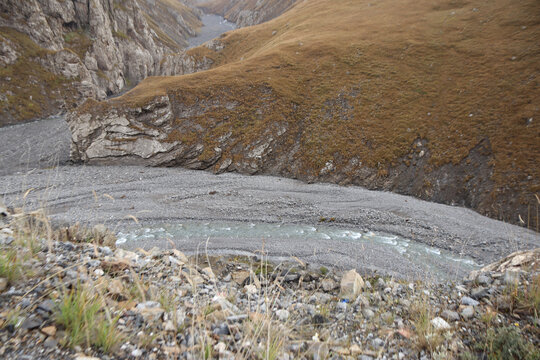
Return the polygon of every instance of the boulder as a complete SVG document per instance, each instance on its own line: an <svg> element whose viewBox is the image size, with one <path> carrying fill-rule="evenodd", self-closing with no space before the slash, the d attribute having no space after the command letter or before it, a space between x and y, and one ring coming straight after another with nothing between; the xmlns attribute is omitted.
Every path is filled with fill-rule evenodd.
<svg viewBox="0 0 540 360"><path fill-rule="evenodd" d="M346 298L356 299L356 298L361 292L364 286L364 281L362 277L355 271L357 270L352 269L344 274L341 280L340 285L340 291L342 296Z"/></svg>

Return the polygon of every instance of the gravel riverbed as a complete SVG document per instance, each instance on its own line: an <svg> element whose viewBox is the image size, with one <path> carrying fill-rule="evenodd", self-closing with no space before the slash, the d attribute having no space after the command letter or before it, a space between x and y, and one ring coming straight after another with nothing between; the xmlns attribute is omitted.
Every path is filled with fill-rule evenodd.
<svg viewBox="0 0 540 360"><path fill-rule="evenodd" d="M104 224L116 231L178 223L184 221L222 221L318 225L323 218L327 220L325 225L392 234L450 251L456 255L470 257L480 264L488 263L517 250L540 247L540 236L535 232L482 216L469 209L427 202L410 197L386 192L371 191L358 187L346 187L330 184L307 184L295 180L261 175L249 176L231 173L216 176L208 172L173 168L150 168L134 166L85 166L69 164L69 131L62 118L47 120L0 129L0 196L7 205L32 209L45 206L54 221L60 223ZM396 253L383 250L374 245L361 247L351 242L273 239L259 240L239 238L224 242L210 238L208 251L222 253L255 252L264 247L270 256L296 256L309 262L383 273L410 278L432 278L429 267L414 266ZM186 252L195 251L206 245L195 239L170 239L176 247ZM125 243L126 248L171 247L170 241L142 240L135 243ZM463 274L457 265L448 270L460 278Z"/></svg>

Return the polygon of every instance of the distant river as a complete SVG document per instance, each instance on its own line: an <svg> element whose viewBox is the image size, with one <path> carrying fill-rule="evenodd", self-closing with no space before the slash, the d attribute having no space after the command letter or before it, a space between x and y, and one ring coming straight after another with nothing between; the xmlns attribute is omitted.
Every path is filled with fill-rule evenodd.
<svg viewBox="0 0 540 360"><path fill-rule="evenodd" d="M192 48L200 45L208 41L218 37L222 34L228 31L233 30L236 28L235 24L228 21L222 17L217 15L210 14L206 14L202 16L203 25L201 28L199 34L195 37L189 39L189 44L188 48Z"/></svg>

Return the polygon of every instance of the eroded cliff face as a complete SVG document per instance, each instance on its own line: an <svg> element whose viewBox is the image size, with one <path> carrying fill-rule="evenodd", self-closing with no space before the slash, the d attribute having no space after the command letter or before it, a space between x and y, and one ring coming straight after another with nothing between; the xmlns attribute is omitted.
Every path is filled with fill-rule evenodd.
<svg viewBox="0 0 540 360"><path fill-rule="evenodd" d="M211 0L200 2L199 7L208 13L212 13L220 15L224 17L228 20L235 23L239 27L251 26L268 21L282 14L298 1L296 0L267 0L263 1L259 0Z"/></svg>
<svg viewBox="0 0 540 360"><path fill-rule="evenodd" d="M180 166L217 172L234 171L249 174L270 174L296 178L307 181L325 181L394 191L434 201L467 206L487 215L536 229L540 175L539 159L540 117L537 54L540 44L535 40L540 34L538 3L532 0L510 4L511 0L497 0L486 4L477 0L459 4L449 0L434 5L430 0L381 1L375 6L367 0L343 1L314 0L299 3L280 17L257 26L244 28L225 34L218 40L194 50L194 59L210 59L214 64L211 70L170 78L149 78L122 97L104 102L89 101L67 118L72 132L72 160L92 163L131 163L166 166Z"/></svg>
<svg viewBox="0 0 540 360"><path fill-rule="evenodd" d="M200 11L171 0L86 0L68 1L54 0L5 0L0 3L0 98L0 125L49 115L77 104L88 98L104 99L136 84L147 76L181 74L199 69L199 64L194 63L193 59L183 53L182 48L187 37L194 34L200 25Z"/></svg>

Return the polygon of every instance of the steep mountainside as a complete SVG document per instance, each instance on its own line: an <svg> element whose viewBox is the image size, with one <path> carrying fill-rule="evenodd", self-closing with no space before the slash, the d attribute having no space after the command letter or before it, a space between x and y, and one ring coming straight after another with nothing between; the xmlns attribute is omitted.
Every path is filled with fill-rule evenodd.
<svg viewBox="0 0 540 360"><path fill-rule="evenodd" d="M429 0L339 0L313 0L301 2L273 21L226 34L210 46L193 49L194 56L213 60L216 66L210 70L184 76L150 78L122 97L104 102L89 101L72 114L69 120L73 135L72 159L95 163L138 163L208 169L217 172L232 171L281 175L307 180L362 185L372 189L386 189L435 201L468 206L490 216L516 222L521 218L529 226L536 228L538 204L535 194L540 193L540 121L540 93L538 81L540 70L540 3L535 0L514 1L506 0L442 0L435 3Z"/></svg>
<svg viewBox="0 0 540 360"><path fill-rule="evenodd" d="M267 0L263 1L259 0L211 0L199 2L198 7L209 13L218 14L235 23L239 27L251 26L265 22L274 18L280 15L290 8L298 0Z"/></svg>
<svg viewBox="0 0 540 360"><path fill-rule="evenodd" d="M170 55L179 53L187 36L193 35L200 26L200 10L190 8L174 0L90 0L74 1L52 0L3 0L0 5L0 125L49 115L89 97L103 99L109 95L115 94L150 75L171 74L183 74L182 68L194 67L190 60L179 54L173 60Z"/></svg>

